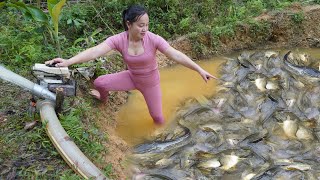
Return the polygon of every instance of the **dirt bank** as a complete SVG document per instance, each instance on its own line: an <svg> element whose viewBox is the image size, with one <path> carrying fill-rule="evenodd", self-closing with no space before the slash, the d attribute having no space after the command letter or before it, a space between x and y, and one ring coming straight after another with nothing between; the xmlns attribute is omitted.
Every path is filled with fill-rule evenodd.
<svg viewBox="0 0 320 180"><path fill-rule="evenodd" d="M278 11L266 12L255 18L256 21L268 23L269 28L258 30L259 27L246 24L239 24L234 37L221 37L219 40L219 45L211 53L197 54L193 51L192 41L186 37L182 37L172 42L172 45L183 52L196 59L201 59L208 58L208 56L216 55L227 54L247 49L273 49L284 48L288 49L298 47L320 47L320 25L319 27L320 19L320 5L304 7L298 4L295 4L283 11ZM203 44L208 45L211 37L209 36L201 37Z"/></svg>

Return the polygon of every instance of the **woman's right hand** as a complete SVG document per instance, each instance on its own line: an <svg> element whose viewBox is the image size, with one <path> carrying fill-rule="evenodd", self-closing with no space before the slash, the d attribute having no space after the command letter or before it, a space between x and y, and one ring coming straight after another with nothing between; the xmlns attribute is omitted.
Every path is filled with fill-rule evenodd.
<svg viewBox="0 0 320 180"><path fill-rule="evenodd" d="M45 64L51 64L49 65L55 64L55 67L67 67L72 64L69 64L69 61L61 58L56 58L45 62Z"/></svg>

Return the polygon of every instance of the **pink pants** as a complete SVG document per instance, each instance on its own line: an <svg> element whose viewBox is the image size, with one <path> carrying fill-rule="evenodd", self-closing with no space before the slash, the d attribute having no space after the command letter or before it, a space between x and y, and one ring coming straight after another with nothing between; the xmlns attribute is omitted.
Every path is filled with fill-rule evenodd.
<svg viewBox="0 0 320 180"><path fill-rule="evenodd" d="M134 75L130 70L126 70L118 73L103 75L98 77L94 82L95 89L99 91L102 101L106 101L108 96L108 91L126 91L136 89L140 91L143 95L148 107L149 112L151 116L156 124L160 124L164 123L164 119L162 111L162 96L160 86L160 80L159 71L155 70L150 73L146 74L139 74Z"/></svg>

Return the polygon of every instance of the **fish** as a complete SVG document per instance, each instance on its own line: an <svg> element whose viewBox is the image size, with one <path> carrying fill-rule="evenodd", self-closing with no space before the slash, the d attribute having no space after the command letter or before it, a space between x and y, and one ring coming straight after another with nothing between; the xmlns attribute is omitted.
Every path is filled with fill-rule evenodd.
<svg viewBox="0 0 320 180"><path fill-rule="evenodd" d="M264 123L271 117L273 113L277 110L278 104L277 100L273 99L271 96L268 96L268 99L267 99L262 103L258 106L260 106L260 113L261 113L260 117L261 117L260 121L263 123Z"/></svg>
<svg viewBox="0 0 320 180"><path fill-rule="evenodd" d="M279 54L279 52L273 51L266 51L265 53L265 57L268 58L277 57Z"/></svg>
<svg viewBox="0 0 320 180"><path fill-rule="evenodd" d="M250 143L255 143L261 140L268 135L268 131L265 129L260 129L255 132L254 132L246 137L240 142L239 141L239 146L241 147L245 147Z"/></svg>
<svg viewBox="0 0 320 180"><path fill-rule="evenodd" d="M260 78L255 79L255 84L258 89L263 92L264 91L266 91L266 85L267 83L266 78L262 78L258 77Z"/></svg>
<svg viewBox="0 0 320 180"><path fill-rule="evenodd" d="M248 173L250 174L247 174L241 178L244 180L249 180L253 178L256 174L254 173Z"/></svg>
<svg viewBox="0 0 320 180"><path fill-rule="evenodd" d="M236 71L235 72L235 80L238 82L240 82L246 78L246 76L251 72L247 69L249 68L240 68Z"/></svg>
<svg viewBox="0 0 320 180"><path fill-rule="evenodd" d="M283 123L283 129L285 134L290 138L296 138L296 133L298 129L298 125L297 120L291 120L289 116L288 115L287 120L286 119Z"/></svg>
<svg viewBox="0 0 320 180"><path fill-rule="evenodd" d="M286 170L297 170L302 171L311 170L312 168L309 164L299 163L293 163L289 165L282 167Z"/></svg>
<svg viewBox="0 0 320 180"><path fill-rule="evenodd" d="M210 102L205 96L201 95L197 96L195 98L200 105L204 106L208 106L210 103Z"/></svg>
<svg viewBox="0 0 320 180"><path fill-rule="evenodd" d="M279 83L274 80L268 80L266 84L265 88L269 90L278 90L279 88Z"/></svg>
<svg viewBox="0 0 320 180"><path fill-rule="evenodd" d="M224 170L228 170L234 167L238 163L240 158L238 156L234 155L225 155L221 157L220 161L222 165L221 169L222 168Z"/></svg>
<svg viewBox="0 0 320 180"><path fill-rule="evenodd" d="M192 109L181 116L185 119L187 116L191 115L196 114L197 114L208 111L213 111L211 107L207 106L202 106L203 105L199 106L196 106L192 108L189 109Z"/></svg>
<svg viewBox="0 0 320 180"><path fill-rule="evenodd" d="M149 170L145 170L143 173L145 174L143 178L144 180L153 179L170 180L174 180L187 179L185 180L189 179L188 175L189 176L187 172L181 170L175 169L170 170L164 169L158 170L160 169L153 169Z"/></svg>
<svg viewBox="0 0 320 180"><path fill-rule="evenodd" d="M197 166L200 169L212 169L220 167L221 165L220 161L216 158L212 158L214 159L211 159L204 161L198 163Z"/></svg>
<svg viewBox="0 0 320 180"><path fill-rule="evenodd" d="M148 141L138 145L132 148L132 153L129 158L129 160L133 162L131 163L136 163L143 166L153 167L156 166L162 166L161 162L160 161L157 165L156 162L164 158L168 158L183 147L187 145L192 141L191 136L191 130L186 127L182 126L184 130L183 134L180 136L174 139L164 140L156 140L158 139Z"/></svg>
<svg viewBox="0 0 320 180"><path fill-rule="evenodd" d="M202 126L198 127L204 131L208 131L207 132L213 131L218 132L223 130L223 126L219 123L209 123L211 124L200 125Z"/></svg>
<svg viewBox="0 0 320 180"><path fill-rule="evenodd" d="M155 163L155 166L158 168L163 168L175 163L176 163L174 159L168 158L164 158L160 160Z"/></svg>
<svg viewBox="0 0 320 180"><path fill-rule="evenodd" d="M235 69L239 68L239 64L238 60L232 59L227 59L227 61L225 61L225 62L221 64L220 70L220 74L224 74L232 72L234 72Z"/></svg>
<svg viewBox="0 0 320 180"><path fill-rule="evenodd" d="M299 126L298 130L296 132L296 137L301 140L313 140L314 138L314 137L311 131L306 128L302 126Z"/></svg>
<svg viewBox="0 0 320 180"><path fill-rule="evenodd" d="M255 71L256 69L254 65L250 62L252 55L248 54L250 53L244 52L240 54L237 59L240 65L243 67L250 69L250 71Z"/></svg>
<svg viewBox="0 0 320 180"><path fill-rule="evenodd" d="M285 68L292 73L294 73L296 75L306 77L310 79L311 80L315 80L319 81L320 75L320 71L316 69L310 67L304 66L298 66L293 64L288 61L288 58L291 53L291 51L290 51L286 54L285 54L283 59L284 61Z"/></svg>
<svg viewBox="0 0 320 180"><path fill-rule="evenodd" d="M188 144L190 141L191 137L191 133L189 129L188 128L184 128L185 132L185 134L173 140L161 141L154 141L141 144L134 148L133 153L137 154L152 153L158 153L167 152L174 149L181 147Z"/></svg>

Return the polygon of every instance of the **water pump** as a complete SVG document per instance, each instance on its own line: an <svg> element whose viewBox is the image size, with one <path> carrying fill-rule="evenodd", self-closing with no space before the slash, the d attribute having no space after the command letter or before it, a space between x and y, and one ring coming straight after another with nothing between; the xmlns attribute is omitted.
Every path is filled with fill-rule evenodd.
<svg viewBox="0 0 320 180"><path fill-rule="evenodd" d="M75 96L76 94L76 81L71 78L71 74L68 68L69 67L56 67L53 65L40 64L36 63L32 68L32 72L35 77L36 77L37 81L38 84L43 87L54 93L56 93L57 88L62 89L63 89L63 92L64 96Z"/></svg>

